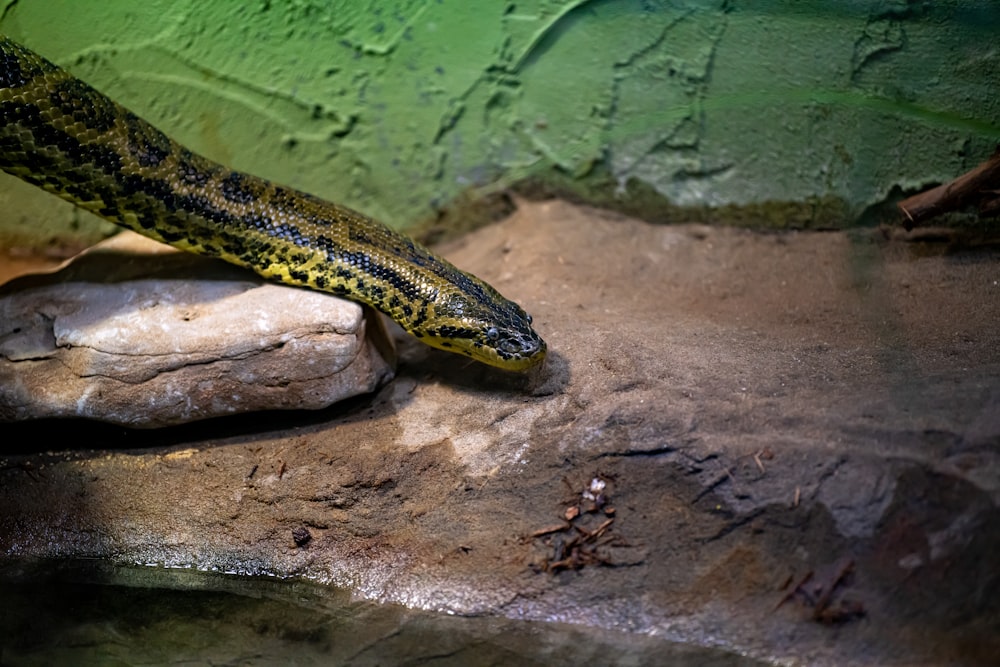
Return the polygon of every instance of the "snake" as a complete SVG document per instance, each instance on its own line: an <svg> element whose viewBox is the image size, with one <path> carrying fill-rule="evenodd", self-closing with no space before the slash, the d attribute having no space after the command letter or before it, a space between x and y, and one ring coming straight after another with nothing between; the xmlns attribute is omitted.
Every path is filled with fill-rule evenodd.
<svg viewBox="0 0 1000 667"><path fill-rule="evenodd" d="M19 43L0 34L0 169L110 221L182 250L218 258L249 269L267 279L329 293L376 308L422 342L505 370L525 371L545 360L546 344L532 327L532 317L486 282L462 270L409 237L355 210L226 166L191 151L104 94Z"/></svg>

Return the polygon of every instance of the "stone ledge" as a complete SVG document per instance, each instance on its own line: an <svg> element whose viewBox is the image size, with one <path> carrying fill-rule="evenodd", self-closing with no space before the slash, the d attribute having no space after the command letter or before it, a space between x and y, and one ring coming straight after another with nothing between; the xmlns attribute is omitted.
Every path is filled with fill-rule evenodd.
<svg viewBox="0 0 1000 667"><path fill-rule="evenodd" d="M369 339L374 320L375 336L385 337L376 315L367 319L361 306L336 297L262 281L248 272L173 250L131 233L114 238L47 275L23 277L5 285L0 297L0 421L55 417L83 417L139 428L173 425L212 417L261 410L323 408L348 397L370 392L392 377L392 364L378 350L392 347Z"/></svg>

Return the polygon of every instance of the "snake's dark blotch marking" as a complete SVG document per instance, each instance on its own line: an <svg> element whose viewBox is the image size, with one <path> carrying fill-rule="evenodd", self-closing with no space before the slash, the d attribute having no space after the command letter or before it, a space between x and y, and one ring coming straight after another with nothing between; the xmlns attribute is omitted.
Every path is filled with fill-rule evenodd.
<svg viewBox="0 0 1000 667"><path fill-rule="evenodd" d="M528 369L542 361L547 350L525 311L478 278L462 271L410 239L353 210L217 164L184 148L148 123L72 75L7 38L0 35L0 168L113 222L185 250L218 257L253 270L266 277L351 298L380 310L427 344L510 370Z"/></svg>

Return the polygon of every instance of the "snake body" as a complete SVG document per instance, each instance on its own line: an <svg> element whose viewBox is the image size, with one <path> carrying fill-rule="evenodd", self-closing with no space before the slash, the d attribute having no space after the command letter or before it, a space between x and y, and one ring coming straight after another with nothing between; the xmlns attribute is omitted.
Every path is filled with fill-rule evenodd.
<svg viewBox="0 0 1000 667"><path fill-rule="evenodd" d="M233 170L190 151L114 101L52 63L4 36L0 36L0 168L113 222L180 249L216 257L251 269L264 277L345 297L377 308L427 344L509 370L525 370L543 360L547 346L532 328L530 315L485 282L461 270L409 238L358 212L252 175Z"/></svg>

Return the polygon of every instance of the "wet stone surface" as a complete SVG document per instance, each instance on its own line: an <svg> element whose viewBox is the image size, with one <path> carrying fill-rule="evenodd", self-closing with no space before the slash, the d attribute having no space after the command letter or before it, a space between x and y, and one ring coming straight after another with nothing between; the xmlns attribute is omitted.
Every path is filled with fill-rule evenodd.
<svg viewBox="0 0 1000 667"><path fill-rule="evenodd" d="M450 260L482 277L530 311L551 352L546 368L532 377L513 377L401 339L398 378L379 391L318 412L262 413L144 432L88 423L47 421L2 425L0 551L9 562L33 558L102 558L111 562L296 577L347 588L361 598L450 613L560 622L711 646L782 664L993 664L998 656L1000 513L1000 257L995 249L946 247L877 232L768 234L693 226L656 226L558 202L523 204L513 217L444 249Z"/></svg>
<svg viewBox="0 0 1000 667"><path fill-rule="evenodd" d="M39 664L94 665L181 664L204 665L343 665L352 667L425 664L446 667L525 665L577 667L584 664L647 665L669 664L673 667L761 667L768 664L725 651L664 641L655 637L563 623L522 621L500 617L446 615L351 599L350 592L302 582L288 582L179 570L109 566L93 561L0 568L0 585L4 586L5 604L0 611L0 626L6 630L0 644L5 665Z"/></svg>

